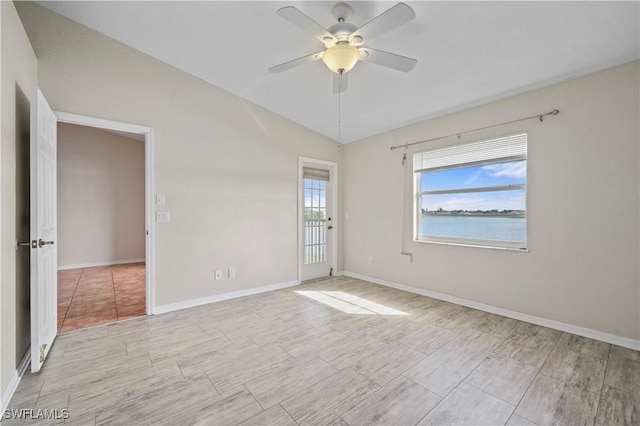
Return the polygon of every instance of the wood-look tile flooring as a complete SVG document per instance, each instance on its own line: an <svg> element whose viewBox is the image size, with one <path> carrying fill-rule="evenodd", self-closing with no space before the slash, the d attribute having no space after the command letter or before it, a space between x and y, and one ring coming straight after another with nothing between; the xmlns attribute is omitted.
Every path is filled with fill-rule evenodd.
<svg viewBox="0 0 640 426"><path fill-rule="evenodd" d="M167 425L209 424L214 425L362 425L495 424L521 425L636 424L640 423L640 352L350 278L342 277L151 317L145 317L59 335L41 372L25 374L9 408L68 409L72 424Z"/></svg>
<svg viewBox="0 0 640 426"><path fill-rule="evenodd" d="M145 315L145 263L140 263L65 270L58 271L58 331L62 333L70 331Z"/></svg>

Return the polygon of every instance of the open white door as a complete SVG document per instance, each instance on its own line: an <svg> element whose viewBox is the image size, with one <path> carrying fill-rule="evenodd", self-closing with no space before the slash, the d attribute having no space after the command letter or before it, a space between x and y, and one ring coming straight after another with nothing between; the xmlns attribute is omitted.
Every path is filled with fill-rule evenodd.
<svg viewBox="0 0 640 426"><path fill-rule="evenodd" d="M30 222L31 254L30 258L31 340L31 372L39 371L52 345L57 333L57 245L57 170L57 119L40 90L38 88L32 99L31 116L30 184Z"/></svg>

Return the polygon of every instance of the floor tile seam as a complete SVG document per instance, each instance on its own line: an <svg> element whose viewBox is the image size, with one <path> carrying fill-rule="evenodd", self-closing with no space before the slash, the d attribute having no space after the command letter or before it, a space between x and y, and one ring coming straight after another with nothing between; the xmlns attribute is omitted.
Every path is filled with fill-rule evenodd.
<svg viewBox="0 0 640 426"><path fill-rule="evenodd" d="M111 277L111 284L113 292L114 301L116 312L116 319L118 320L120 315L119 315L118 311L117 296L116 292L115 283L113 275L113 267L111 266L110 265L109 269Z"/></svg>
<svg viewBox="0 0 640 426"><path fill-rule="evenodd" d="M553 348L549 352L546 357L544 362L542 363L533 379L519 400L514 411L515 414L524 398L530 390L532 385L536 382L536 378L537 380L540 375L547 376L541 373L543 367L546 363L554 350L557 346L560 339L559 337L554 344ZM526 419L530 421L535 424L537 424L536 422L519 414L517 415Z"/></svg>
<svg viewBox="0 0 640 426"><path fill-rule="evenodd" d="M206 376L216 392L219 394L217 395L222 395L223 393L216 385L213 380L209 375L209 374L206 369L204 372L205 376ZM183 376L185 379L186 380L193 380L194 376L187 378L182 371L183 370L179 367Z"/></svg>
<svg viewBox="0 0 640 426"><path fill-rule="evenodd" d="M497 348L490 353L486 356L492 356L497 357L508 358L512 360L514 360L527 366L530 366L535 368L538 370L540 370L546 361L546 357L544 362L540 365L530 362L519 359L514 356L504 354L497 352L496 353ZM550 356L551 350L547 356L548 358L549 354Z"/></svg>
<svg viewBox="0 0 640 426"><path fill-rule="evenodd" d="M65 317L65 320L86 319L90 318L103 319L107 319L107 314L111 312L115 312L115 308L110 308L102 310L93 312L87 312L75 315ZM109 324L107 323L96 324L98 325ZM79 329L84 329L87 327L82 327ZM117 313L116 315L116 322L117 320Z"/></svg>
<svg viewBox="0 0 640 426"><path fill-rule="evenodd" d="M554 343L554 348L556 343L557 344L563 334L560 332L558 337L554 339L547 338L542 336L529 334L520 332L516 329L509 337L510 338L515 334L525 337L531 338L538 339L551 342ZM522 320L523 324L535 325L535 324L523 321ZM547 328L547 327L542 326L538 326L538 327Z"/></svg>
<svg viewBox="0 0 640 426"><path fill-rule="evenodd" d="M122 407L129 403L134 403L143 401L147 392L145 392L145 389L142 389L140 394L130 395L119 402L119 405L115 406L111 406L95 411L96 423L98 414L111 411L116 413L124 411ZM197 402L195 403L187 404L178 411L182 412L194 407L202 402Z"/></svg>
<svg viewBox="0 0 640 426"><path fill-rule="evenodd" d="M602 392L602 387L595 392L591 391L588 387L574 382L569 381L565 381L555 377L540 372L536 377L541 376L554 380L563 384L565 388L568 386L578 389L594 396L594 400L596 405L596 412L598 411L599 407L600 400Z"/></svg>
<svg viewBox="0 0 640 426"><path fill-rule="evenodd" d="M435 392L410 379L407 380L409 380L414 383L415 383L420 386L424 389L436 395L441 398L437 403L420 418L416 424L416 425L420 424L423 420L445 400L446 396L443 397L438 394ZM450 391L447 395L453 391L457 386L455 388Z"/></svg>
<svg viewBox="0 0 640 426"><path fill-rule="evenodd" d="M299 425L299 424L295 418L290 414L282 404L283 403L276 404L282 408L282 409L295 423Z"/></svg>
<svg viewBox="0 0 640 426"><path fill-rule="evenodd" d="M498 396L493 394L490 392L480 388L476 386L471 383L464 381L462 383L464 383L469 386L473 387L473 388L499 400L513 407L513 409L510 415L511 416L515 411L516 407L517 406L512 403ZM460 383L459 382L459 384L455 387L458 387Z"/></svg>
<svg viewBox="0 0 640 426"><path fill-rule="evenodd" d="M340 373L346 369L352 370L356 375L360 376L365 379L369 383L365 383L369 386L373 385L373 386L377 388L373 392L373 393L358 403L352 406L348 409L334 417L332 420L341 419L343 415L354 408L370 398L381 390L384 387L379 385L374 381L368 378L368 377L354 369L350 366L341 369L337 372L326 378L320 381L325 380L332 376Z"/></svg>
<svg viewBox="0 0 640 426"><path fill-rule="evenodd" d="M209 375L209 371L213 370L211 369L213 368L206 368L205 367L204 372L209 378L209 379L217 390L218 390L216 384L213 380ZM274 372L266 372L261 374L258 376L254 377L253 376L251 380L258 379L263 377ZM242 385L244 386L246 383L242 381L240 381L233 386L237 386ZM291 357L294 361L298 361L295 358Z"/></svg>
<svg viewBox="0 0 640 426"><path fill-rule="evenodd" d="M596 410L595 419L597 419L600 411L600 402L603 396L602 392L604 389L606 378L607 373L610 363L612 348L610 344L606 362L605 369L602 382L600 389L601 389L600 396L597 403L597 407Z"/></svg>
<svg viewBox="0 0 640 426"><path fill-rule="evenodd" d="M368 377L364 374L356 370L352 366L344 367L349 368L353 370L367 379L375 385L379 387L373 393L363 400L356 405L352 407L348 410L338 416L341 419L346 423L350 425L342 416L359 406L363 404L380 392L388 385L392 382L396 380L401 377L410 382L419 386L428 392L436 394L434 392L406 377L401 374L396 377L383 386ZM441 396L435 394L439 397ZM339 370L339 372L343 370Z"/></svg>
<svg viewBox="0 0 640 426"><path fill-rule="evenodd" d="M390 383L399 378L402 377L407 378L404 375L407 371L414 367L421 362L425 360L425 359L429 356L422 353L423 352L415 351L419 353L424 356L423 357L414 363L413 363L408 367L406 368L392 379L383 385L368 377L363 373L360 374L362 374L366 377L373 381L375 383L382 387L386 386ZM352 366L361 361L355 361L354 363L349 366L349 367L353 368L354 367ZM356 371L358 370L353 369Z"/></svg>
<svg viewBox="0 0 640 426"><path fill-rule="evenodd" d="M604 384L604 375L603 378L603 382L595 392L590 390L588 385L586 385L571 379L571 378L567 379L563 379L555 376L543 371L541 368L538 374L555 380L563 383L566 385L574 386L585 390L590 393L595 394L599 393L601 391ZM590 373L588 376L589 378L594 377ZM573 369L570 371L574 371Z"/></svg>
<svg viewBox="0 0 640 426"><path fill-rule="evenodd" d="M261 412L263 413L268 410L260 403L257 398L250 390L244 382L242 385L244 388L249 394L260 407L263 411Z"/></svg>
<svg viewBox="0 0 640 426"><path fill-rule="evenodd" d="M342 369L338 369L326 361L319 357L317 358L321 360L328 366L334 370L328 375L324 377L319 378L312 382L306 382L310 383L300 390L299 390L298 394L305 391L321 382L326 380L335 375L341 372L347 368L351 368L355 372L376 385L378 384L363 374L354 369L350 365ZM248 382L243 383L248 391L248 384L252 381L262 378L270 374L269 372L258 377L253 378ZM280 401L274 405L280 405L287 400L295 396L297 396L293 395ZM295 360L296 363L301 364L294 367L293 368L299 367L307 363L305 361ZM374 393L378 392L383 387L378 385L380 389L376 390ZM271 406L266 409L272 408Z"/></svg>
<svg viewBox="0 0 640 426"><path fill-rule="evenodd" d="M605 380L600 390L601 392L605 385L606 386L615 389L626 394L626 395L635 396L636 394L620 387L616 386L606 383L606 377L605 375ZM640 390L639 391L638 389L637 394L640 401Z"/></svg>
<svg viewBox="0 0 640 426"><path fill-rule="evenodd" d="M34 404L37 404L38 399L41 397L41 391L44 385L45 381L46 380L42 380L39 387L38 388L38 392ZM44 396L46 396L45 394ZM26 375L26 372L25 373ZM17 389L16 390L17 392ZM13 397L12 398L13 400Z"/></svg>

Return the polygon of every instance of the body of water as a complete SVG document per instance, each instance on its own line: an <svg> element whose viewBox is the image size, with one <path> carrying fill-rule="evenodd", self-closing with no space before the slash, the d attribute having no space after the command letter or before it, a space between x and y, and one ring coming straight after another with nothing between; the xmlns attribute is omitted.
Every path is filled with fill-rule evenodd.
<svg viewBox="0 0 640 426"><path fill-rule="evenodd" d="M494 217L445 216L422 215L421 222L421 235L427 237L431 236L435 237L458 238L499 241L520 242L526 242L526 218Z"/></svg>

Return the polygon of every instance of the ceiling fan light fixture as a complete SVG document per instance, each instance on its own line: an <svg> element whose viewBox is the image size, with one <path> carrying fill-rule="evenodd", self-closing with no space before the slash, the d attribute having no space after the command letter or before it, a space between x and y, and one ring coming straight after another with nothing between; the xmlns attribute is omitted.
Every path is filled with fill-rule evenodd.
<svg viewBox="0 0 640 426"><path fill-rule="evenodd" d="M338 44L327 49L322 56L322 60L330 70L336 73L345 73L352 69L360 58L360 51L355 47L348 44Z"/></svg>

